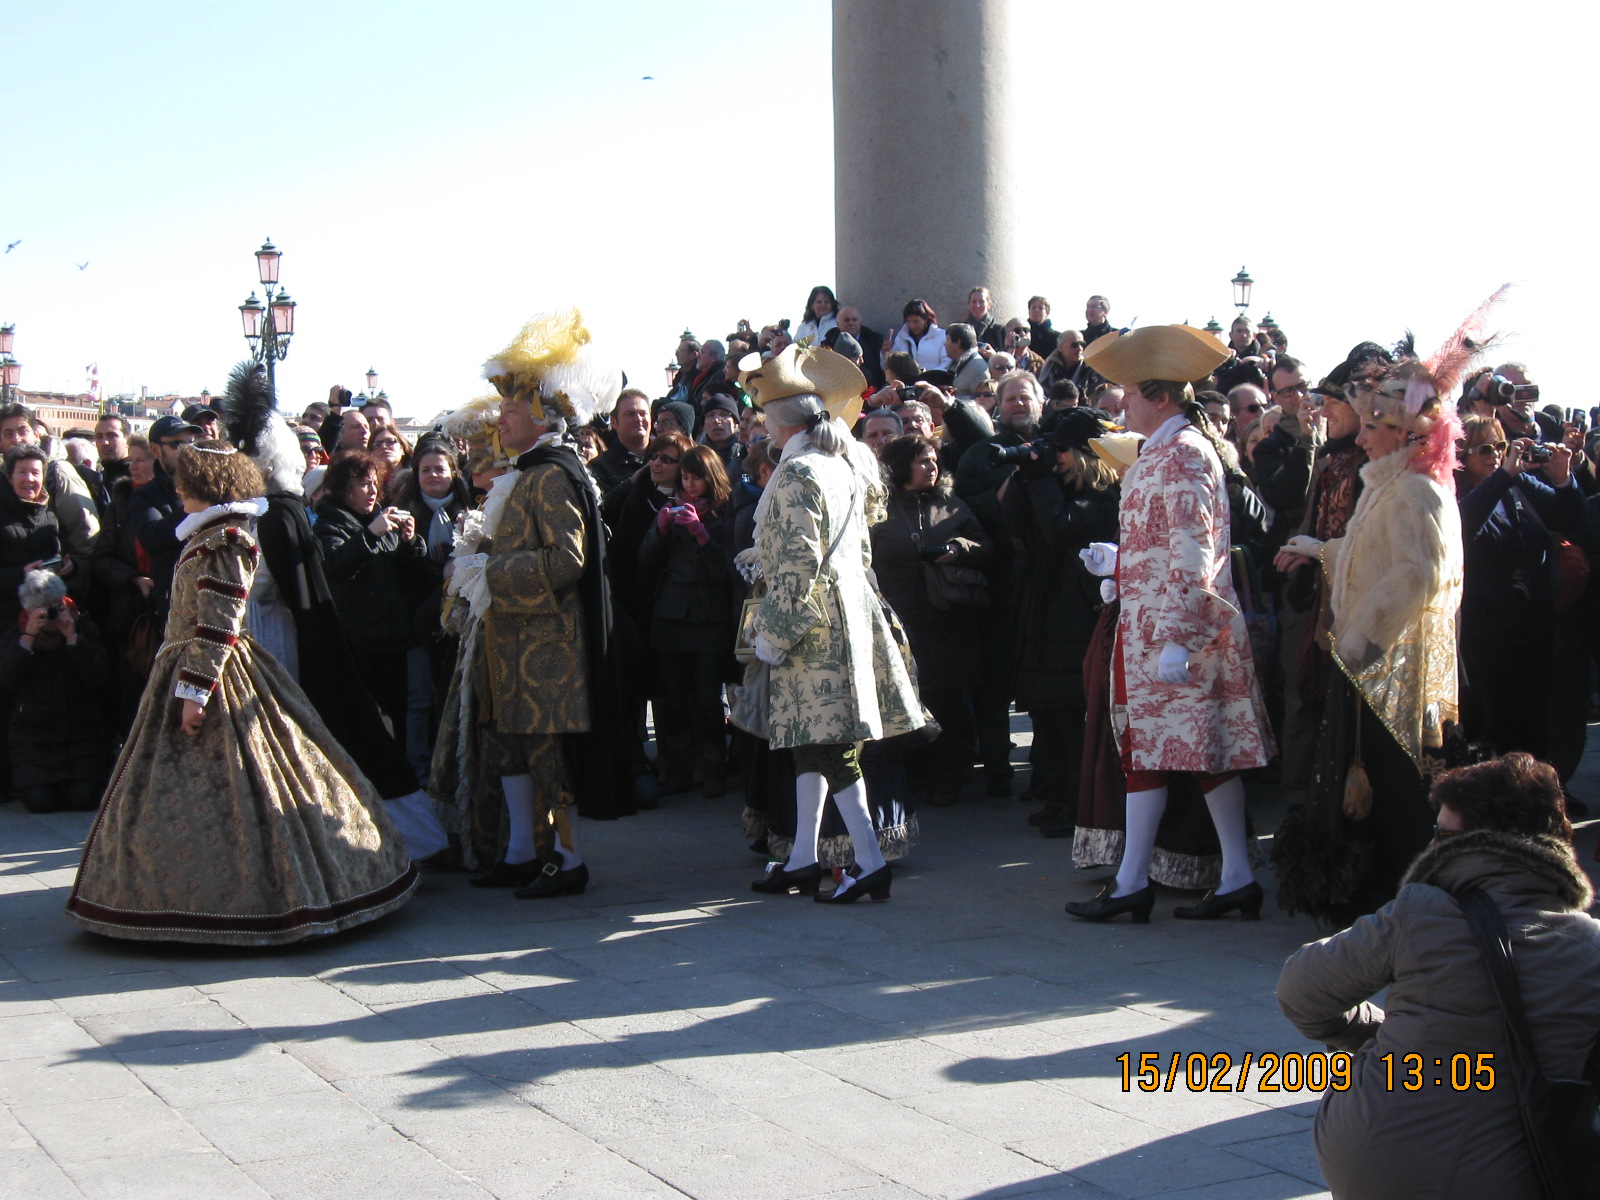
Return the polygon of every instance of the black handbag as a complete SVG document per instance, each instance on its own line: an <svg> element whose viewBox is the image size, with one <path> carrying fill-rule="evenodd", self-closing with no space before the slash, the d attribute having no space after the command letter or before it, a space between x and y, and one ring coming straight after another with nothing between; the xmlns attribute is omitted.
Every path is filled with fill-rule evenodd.
<svg viewBox="0 0 1600 1200"><path fill-rule="evenodd" d="M1491 897L1474 887L1455 893L1477 943L1508 1028L1512 1071L1517 1087L1521 1119L1544 1200L1600 1200L1600 1118L1594 1081L1547 1078L1538 1063L1513 964L1511 940L1501 912Z"/></svg>

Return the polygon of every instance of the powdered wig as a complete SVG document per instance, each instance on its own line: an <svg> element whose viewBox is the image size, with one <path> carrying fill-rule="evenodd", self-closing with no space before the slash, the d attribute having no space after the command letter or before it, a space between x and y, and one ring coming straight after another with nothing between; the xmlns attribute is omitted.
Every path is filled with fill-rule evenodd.
<svg viewBox="0 0 1600 1200"><path fill-rule="evenodd" d="M844 453L845 443L853 441L843 424L828 415L820 398L813 394L803 393L767 403L764 408L769 424L782 428L806 430L813 448L829 455L836 456Z"/></svg>
<svg viewBox="0 0 1600 1200"><path fill-rule="evenodd" d="M179 450L173 483L181 496L211 505L240 502L261 497L265 491L264 479L259 469L249 457L225 441L205 438Z"/></svg>

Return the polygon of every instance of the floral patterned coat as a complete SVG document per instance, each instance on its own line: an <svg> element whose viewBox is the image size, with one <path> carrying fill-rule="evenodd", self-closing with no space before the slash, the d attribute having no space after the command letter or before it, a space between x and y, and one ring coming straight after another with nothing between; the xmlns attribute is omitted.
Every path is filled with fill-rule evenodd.
<svg viewBox="0 0 1600 1200"><path fill-rule="evenodd" d="M877 739L919 729L924 722L911 672L868 576L871 560L868 513L882 516L882 485L867 485L850 461L812 449L806 436L798 433L791 441L765 492L758 515L756 549L768 589L755 621L755 630L788 654L770 673L770 745L776 749ZM823 561L845 522L842 538L823 571ZM853 442L847 453L871 453Z"/></svg>
<svg viewBox="0 0 1600 1200"><path fill-rule="evenodd" d="M1118 573L1121 606L1117 635L1126 688L1126 707L1114 704L1112 718L1123 751L1135 770L1221 773L1266 765L1275 749L1255 674L1249 638L1231 580L1228 498L1220 461L1203 436L1186 423L1174 430L1165 426L1149 439L1122 484ZM1192 681L1185 684L1165 684L1155 674L1160 651L1170 641L1187 648Z"/></svg>

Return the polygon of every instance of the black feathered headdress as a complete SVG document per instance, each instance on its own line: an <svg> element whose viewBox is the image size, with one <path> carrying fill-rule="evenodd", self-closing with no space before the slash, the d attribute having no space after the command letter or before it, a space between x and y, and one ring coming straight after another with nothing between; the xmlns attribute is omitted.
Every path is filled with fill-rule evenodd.
<svg viewBox="0 0 1600 1200"><path fill-rule="evenodd" d="M305 458L297 437L276 409L274 396L263 364L249 360L236 365L230 374L225 391L219 402L227 439L247 454L263 472L269 492L303 493L302 479L306 469Z"/></svg>

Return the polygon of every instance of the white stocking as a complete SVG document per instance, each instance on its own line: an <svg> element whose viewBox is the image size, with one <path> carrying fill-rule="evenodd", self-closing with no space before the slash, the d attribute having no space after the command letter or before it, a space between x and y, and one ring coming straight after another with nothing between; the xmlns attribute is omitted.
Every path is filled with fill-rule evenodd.
<svg viewBox="0 0 1600 1200"><path fill-rule="evenodd" d="M862 875L870 874L886 864L879 847L868 801L864 778L858 777L851 785L835 793L834 800L851 838L856 863Z"/></svg>
<svg viewBox="0 0 1600 1200"><path fill-rule="evenodd" d="M1248 853L1245 789L1241 778L1236 776L1213 790L1206 796L1207 806L1218 836L1222 854L1222 876L1215 890L1219 894L1231 892L1247 886L1254 880Z"/></svg>
<svg viewBox="0 0 1600 1200"><path fill-rule="evenodd" d="M827 796L827 785L824 776L817 772L804 772L796 776L796 831L791 853L784 867L785 871L794 871L813 865L818 861L817 848L824 804Z"/></svg>
<svg viewBox="0 0 1600 1200"><path fill-rule="evenodd" d="M535 837L536 811L534 778L529 774L501 777L509 818L509 835L504 862L514 865L530 862L537 857Z"/></svg>
<svg viewBox="0 0 1600 1200"><path fill-rule="evenodd" d="M581 864L583 860L577 850L574 824L570 819L556 823L554 846L561 859L561 870L570 870Z"/></svg>
<svg viewBox="0 0 1600 1200"><path fill-rule="evenodd" d="M1168 789L1164 786L1128 794L1126 802L1124 854L1117 872L1114 897L1125 896L1142 889L1148 885L1148 870L1154 849L1157 831L1166 806Z"/></svg>

